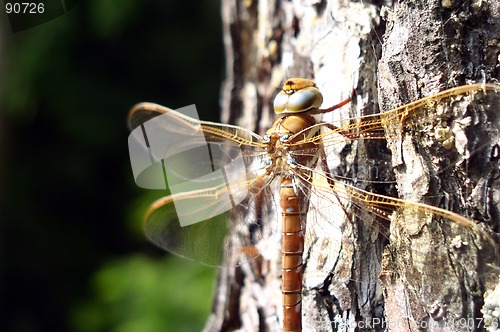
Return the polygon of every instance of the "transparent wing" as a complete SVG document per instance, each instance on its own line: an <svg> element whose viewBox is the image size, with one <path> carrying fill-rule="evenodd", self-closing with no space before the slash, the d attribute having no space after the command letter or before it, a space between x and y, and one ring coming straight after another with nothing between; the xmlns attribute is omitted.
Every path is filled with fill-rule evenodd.
<svg viewBox="0 0 500 332"><path fill-rule="evenodd" d="M238 260L229 262L230 247L245 254L240 260L244 260L246 256L259 255L253 248L265 234L274 234L269 225L263 226L260 220L274 218L276 213L269 186L261 185L270 181L265 173L264 152L260 143L261 137L240 127L199 121L194 106L175 111L155 104L143 103L134 107L129 114L129 125L132 130L129 140L129 148L136 181L140 186L156 189L168 189L170 194L154 203L145 217L145 230L148 237L159 246L173 253L210 265L239 264ZM237 234L230 241L229 234ZM252 237L248 232L252 228ZM255 193L253 188L260 188Z"/></svg>
<svg viewBox="0 0 500 332"><path fill-rule="evenodd" d="M154 203L148 212L145 221L146 233L156 244L173 253L211 265L225 265L233 251L246 254L236 260L237 265L248 256L266 255L267 250L279 245L279 220L276 207L278 184L271 185L271 178L265 174L265 152L262 148L260 136L242 128L200 121L194 117L153 104L140 104L130 111L129 122L130 128L140 128L142 134L148 131L148 121L162 115L165 119L158 128L162 140L148 139L144 160L149 158L149 164L160 165L162 180L166 187L174 188L172 194ZM414 136L421 131L437 133L446 125L450 104L460 104L461 99L471 98L487 107L499 109L499 87L494 85L472 85L452 89L379 115L374 115L315 125L290 138L290 155L297 160L308 160L303 156L318 156L318 166L313 169L308 165L297 164L293 169L297 186L309 199L306 235L307 243L342 246L342 225L338 217L346 215L349 220L359 220L375 230L378 235L388 239L390 223L405 224L403 215L419 215L423 221L436 218L482 237L498 251L498 246L491 236L466 218L441 208L373 193L362 188L372 187L373 183L387 184L387 179L373 180L369 171L359 171L360 160L352 161L353 169L342 169L338 160L343 154L342 147L351 142L383 140L387 137L398 137L410 130ZM315 263L323 266L325 272L333 268L320 258ZM319 128L323 131L320 135L311 137L307 132ZM161 153L150 147L156 145L162 146ZM377 165L390 169L389 165ZM166 140L167 135L176 136ZM440 169L451 168L451 164Z"/></svg>
<svg viewBox="0 0 500 332"><path fill-rule="evenodd" d="M370 228L387 243L394 234L391 230L397 225L402 229L412 229L416 232L427 225L431 225L432 220L446 224L445 229L449 232L445 236L452 245L460 246L459 242L451 242L458 238L463 245L471 237L481 237L491 253L498 253L500 247L494 237L470 220L450 211L420 202L414 202L378 194L363 189L390 185L392 181L375 176L373 170L390 169L390 165L372 164L363 158L368 154L360 145L362 141L367 143L392 137L396 141L407 134L417 140L434 142L433 149L439 149L441 156L434 164L436 176L441 172L451 172L458 161L451 157L450 149L461 149L459 139L453 137L452 120L452 109L463 108L464 115L472 107L481 107L482 112L487 112L490 126L500 131L499 117L500 87L496 85L471 85L451 89L382 114L374 115L315 125L321 127L322 133L317 137L294 141L297 137L308 137L309 128L292 137L291 154L294 160L301 160L305 156L319 155L318 167L314 169L307 165L297 164L293 169L299 187L309 198L306 238L306 242L318 246L330 246L333 251L347 245L342 235L348 227L342 223L345 215L350 222L362 221L366 227ZM310 270L331 272L336 263L326 264L331 257L317 257L308 261L316 267ZM343 149L349 143L354 143L346 149L357 149L359 154L356 160L350 161L351 169L347 169L339 158L350 158ZM450 259L450 255L445 248L435 248L433 260L437 261ZM443 193L440 198L436 192L435 196L427 197L427 201L436 204L447 204ZM498 256L492 256L492 265L499 266ZM418 256L419 247L413 247L413 259ZM420 220L414 225L410 225L410 220ZM398 163L397 157L392 155L393 163ZM467 102L468 108L462 106L462 102ZM311 171L314 175L312 178L308 175ZM300 147L308 146L307 150ZM316 146L311 148L312 142Z"/></svg>
<svg viewBox="0 0 500 332"><path fill-rule="evenodd" d="M321 135L298 141L293 145L299 145L311 142L321 141L327 146L347 140L370 139L385 139L386 135L393 136L400 134L404 130L429 130L429 126L437 124L439 119L444 120L451 114L446 114L451 104L473 99L491 107L497 107L498 97L500 86L493 84L474 84L461 86L443 91L432 96L424 98L383 113L345 119L326 124L329 129ZM315 127L325 128L325 123L320 123L294 135L296 137L304 136L304 131L309 131Z"/></svg>
<svg viewBox="0 0 500 332"><path fill-rule="evenodd" d="M188 204L193 207L191 213L183 213L182 218L197 218L199 213L203 213L213 205L220 211L221 199L206 190L197 194L186 193L186 195L168 196L158 200L151 206L145 217L145 231L149 239L164 249L180 256L212 266L236 266L266 252L269 246L279 240L279 233L277 229L276 210L272 198L273 193L267 188L262 191L260 195L249 195L245 201L218 214L205 220L185 226L181 225L177 204ZM262 224L260 215L272 222ZM202 198L203 203L200 204L200 196L206 196Z"/></svg>

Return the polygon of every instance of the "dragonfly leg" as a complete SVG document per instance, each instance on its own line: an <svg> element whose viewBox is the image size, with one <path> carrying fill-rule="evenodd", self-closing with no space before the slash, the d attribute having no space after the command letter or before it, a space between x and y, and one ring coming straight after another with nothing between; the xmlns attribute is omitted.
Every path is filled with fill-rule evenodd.
<svg viewBox="0 0 500 332"><path fill-rule="evenodd" d="M320 109L312 110L308 113L313 114L322 114L330 112L335 110L346 105L347 104L353 99L355 94L355 91L354 86L349 97L342 101L336 104L331 107L324 109Z"/></svg>

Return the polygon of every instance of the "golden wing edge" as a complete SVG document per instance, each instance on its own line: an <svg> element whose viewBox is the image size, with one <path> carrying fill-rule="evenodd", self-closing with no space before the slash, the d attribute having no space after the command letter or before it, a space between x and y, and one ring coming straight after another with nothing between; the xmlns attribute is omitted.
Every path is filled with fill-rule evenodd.
<svg viewBox="0 0 500 332"><path fill-rule="evenodd" d="M379 116L384 118L382 122L386 123L395 118L399 118L399 122L404 122L408 113L427 104L431 104L449 97L456 96L467 93L472 93L481 91L486 92L493 92L500 93L500 85L498 84L478 83L480 84L474 84L464 85L448 89L427 97L425 97L382 113L368 116Z"/></svg>
<svg viewBox="0 0 500 332"><path fill-rule="evenodd" d="M400 122L404 122L410 112L427 104L434 103L442 99L466 93L471 93L480 91L487 92L493 92L500 93L500 84L483 83L464 85L448 89L427 97L422 98L412 102L382 113L366 115L361 117L353 117L337 121L339 122L350 122L346 125L337 127L326 133L322 133L314 137L309 138L296 143L294 145L309 143L314 143L321 140L325 140L325 137L332 136L332 134L348 135L352 130L356 130L355 135L361 135L378 131L383 132L384 125L395 119L399 119ZM302 134L305 130L309 130L313 127L321 127L325 125L324 123L319 123L294 135L294 137ZM362 139L386 139L382 136L375 136L371 137L368 135Z"/></svg>
<svg viewBox="0 0 500 332"><path fill-rule="evenodd" d="M454 212L441 208L423 203L416 202L412 202L402 199L378 194L369 192L344 183L337 188L336 186L335 191L345 194L349 198L353 199L362 204L369 206L383 206L391 208L400 208L409 207L417 211L425 213L431 213L469 229L479 235L491 245L495 250L497 254L500 254L500 246L491 235L468 219Z"/></svg>
<svg viewBox="0 0 500 332"><path fill-rule="evenodd" d="M170 195L159 199L152 204L144 215L143 227L146 237L153 243L160 248L170 253L188 260L195 261L207 266L216 267L221 267L224 263L224 256L226 243L225 239L228 234L229 229L225 227L226 223L219 223L218 221L225 220L224 212L195 223L183 226L177 213L174 201L176 195Z"/></svg>
<svg viewBox="0 0 500 332"><path fill-rule="evenodd" d="M256 178L242 182L238 183L237 185L231 184L229 189L227 184L223 184L209 188L205 188L191 191L172 194L158 199L151 204L146 211L143 220L144 224L146 223L150 215L156 210L167 204L173 203L174 200L193 199L202 197L209 198L213 198L215 202L219 197L223 197L223 194L228 192L228 190L234 191L240 189L242 189L246 191L250 191L252 184L261 180L260 176Z"/></svg>
<svg viewBox="0 0 500 332"><path fill-rule="evenodd" d="M393 208L400 208L409 207L419 212L428 213L432 213L438 216L467 228L479 235L495 248L495 251L500 254L500 246L491 235L468 219L454 212L424 203L413 202L398 198L369 192L330 177L323 173L322 176L314 178L314 187L317 195L322 195L321 192L334 192L340 197L344 199L351 200L359 207L366 206L375 209L381 209L380 214L373 210L371 212L382 218L392 221L391 219L382 216L382 211L388 215L392 214ZM302 177L301 180L306 181Z"/></svg>
<svg viewBox="0 0 500 332"><path fill-rule="evenodd" d="M136 128L132 123L133 118L139 115L140 112L156 114L149 117L144 121L141 124L155 117L168 113L178 121L194 130L202 129L204 133L208 134L207 140L209 143L211 138L215 141L222 139L229 140L240 146L244 145L257 147L261 147L263 138L259 135L242 127L232 125L194 119L170 108L155 103L147 102L142 102L133 106L130 110L127 117L128 121L127 121L129 129L132 130ZM241 133L245 134L245 139Z"/></svg>
<svg viewBox="0 0 500 332"><path fill-rule="evenodd" d="M174 110L164 106L157 104L149 102L141 102L134 105L129 111L127 117L127 123L129 130L133 131L132 130L138 127L138 125L133 125L132 121L139 112L146 111L153 113L158 113L154 116L158 116ZM140 125L147 121L148 120L141 121ZM152 117L147 120L152 118Z"/></svg>
<svg viewBox="0 0 500 332"><path fill-rule="evenodd" d="M144 216L143 228L148 239L159 247L175 255L213 267L233 267L238 266L249 259L253 259L261 254L253 254L248 250L252 247L246 244L239 248L244 256L239 256L235 262L228 260L227 249L229 242L243 244L243 242L232 242L233 228L239 223L234 223L229 210L239 207L239 203L227 198L229 188L223 184L212 188L179 193L166 196L158 199L150 205ZM193 208L188 211L188 216L199 217L199 213L203 213L207 209L212 209L215 213L203 220L195 221L191 224L186 218L186 213L181 217L189 222L183 225L178 214L177 206L173 201L192 200ZM244 194L248 195L248 187L251 182L258 181L261 177L242 183L237 187L233 184L230 189L244 189ZM213 198L210 204L206 204L208 198Z"/></svg>

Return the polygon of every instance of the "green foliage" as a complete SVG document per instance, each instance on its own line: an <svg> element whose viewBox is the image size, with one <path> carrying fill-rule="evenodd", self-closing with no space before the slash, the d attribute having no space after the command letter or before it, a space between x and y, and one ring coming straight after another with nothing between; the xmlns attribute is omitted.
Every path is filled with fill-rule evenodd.
<svg viewBox="0 0 500 332"><path fill-rule="evenodd" d="M93 0L90 9L90 13L91 25L95 33L103 39L108 39L124 32L131 23L139 19L143 5L139 2L135 0Z"/></svg>
<svg viewBox="0 0 500 332"><path fill-rule="evenodd" d="M212 300L211 291L213 287L214 274L216 270L175 257L171 257L160 260L154 260L138 254L129 258L119 260L105 266L93 276L93 298L75 308L72 314L72 324L75 331L87 332L104 331L122 332L193 331L200 331L203 327L209 313Z"/></svg>
<svg viewBox="0 0 500 332"><path fill-rule="evenodd" d="M187 326L186 331L199 330L208 315L214 271L202 272L204 267L168 258L158 261L141 257L138 253L168 257L146 241L142 228L143 215L148 205L166 192L142 190L134 184L127 148L126 112L137 102L152 101L174 108L196 103L199 110L212 113L212 118L202 115L204 119L216 119L219 112L218 96L222 71L221 32L219 12L220 3L206 0L195 4L180 0L82 0L66 14L46 23L18 33L11 33L6 22L2 22L0 104L0 218L2 229L0 278L2 285L0 304L4 310L0 330L5 331L124 331L180 331ZM191 297L188 287L197 290L198 297ZM90 282L96 287L88 293ZM195 321L197 326L184 325ZM167 328L157 327L175 323Z"/></svg>

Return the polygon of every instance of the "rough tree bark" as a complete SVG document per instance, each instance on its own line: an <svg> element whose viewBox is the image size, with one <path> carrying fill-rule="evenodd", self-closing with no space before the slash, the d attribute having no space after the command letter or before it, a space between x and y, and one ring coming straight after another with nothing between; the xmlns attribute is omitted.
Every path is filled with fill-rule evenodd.
<svg viewBox="0 0 500 332"><path fill-rule="evenodd" d="M346 118L374 113L384 111L450 87L476 81L492 82L499 77L499 27L498 1L459 2L426 0L402 2L396 5L386 1L384 8L379 2L354 2L334 0L293 1L267 0L223 0L222 7L227 66L221 101L224 122L240 125L262 134L273 121L272 99L286 77L313 78L324 95L324 107L330 106L346 97L353 86L356 90L356 99L334 116ZM437 247L425 246L426 235L412 234L410 242L397 239L398 234L406 232L391 225L390 233L364 217L363 221L337 220L343 230L334 240L307 248L303 298L303 326L305 331L332 331L377 330L414 331L432 321L440 324L439 328L433 325L429 330L460 330L456 325L446 325L461 317L479 319L484 302L483 294L494 289L498 270L485 272L486 254L480 244L464 245L478 240L469 236L462 243L465 249L456 260L462 265L446 265L436 273L436 262L423 261L424 269L414 267L404 254L416 247L425 248L418 251L425 260ZM346 143L340 152L339 171L353 178L376 164L378 174L363 175L366 180L387 181L382 185L363 180L356 185L363 189L442 206L481 222L488 228L498 232L500 214L498 168L498 120L491 116L494 126L461 128L466 138L478 130L485 136L484 140L465 142L461 156L454 156L458 171L425 170L436 156L414 142L404 143L403 139L388 143L393 155L383 142ZM221 270L211 317L206 326L205 331L281 331L280 261L259 260L249 266ZM418 169L407 167L408 157L422 162ZM313 271L319 266L317 260L331 272ZM436 245L451 246L443 236ZM409 175L415 175L422 181L405 181ZM390 181L395 175L398 191ZM425 194L439 199L424 199ZM384 167L392 162L395 169ZM479 171L475 166L486 163ZM442 288L444 280L451 282Z"/></svg>
<svg viewBox="0 0 500 332"><path fill-rule="evenodd" d="M420 98L434 94L446 88L477 82L498 82L500 71L499 59L500 49L500 1L403 1L388 15L388 25L383 41L383 51L378 67L378 79L380 108L384 111ZM405 324L399 326L398 331L413 331L425 326L431 326L430 330L462 331L481 330L485 328L483 316L489 318L491 305L485 305L484 297L491 293L498 281L498 257L492 256L491 247L480 244L481 240L459 232L460 245L456 248L451 245L452 237L447 236L446 226L431 224L417 232L409 242L392 242L386 249L387 274L383 277L386 319L394 322L403 317ZM422 201L452 210L478 223L481 227L498 232L500 205L498 193L500 186L498 181L499 167L497 154L500 127L498 97L493 107L485 108L474 106L460 98L448 108L451 113L448 123L441 128L449 133L453 143L451 148L443 149L436 134L437 128L416 141L403 137L387 142L391 147L393 163L400 197L414 201ZM432 260L433 254L444 251L450 260ZM410 246L420 248L409 262L407 254ZM391 236L400 232L411 233L410 229L398 230L396 225L391 231ZM414 225L410 217L404 221ZM421 267L415 264L421 259Z"/></svg>

